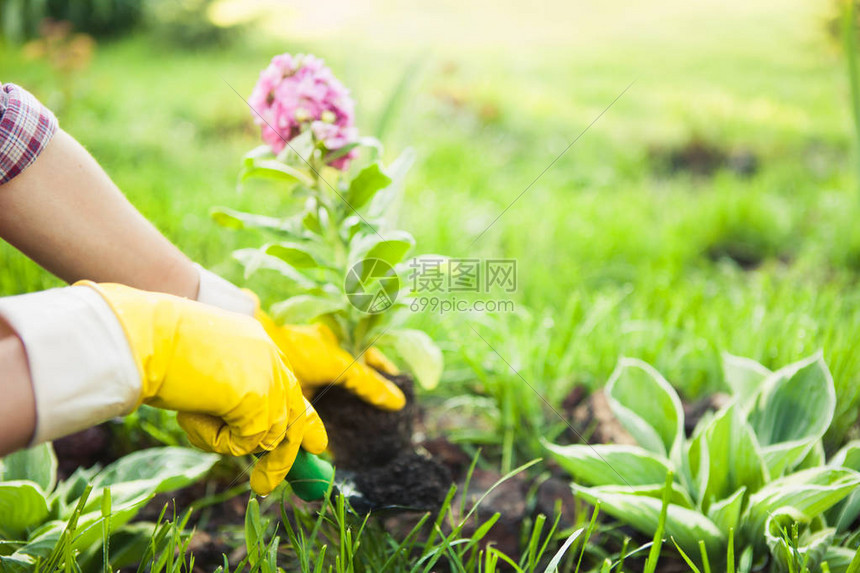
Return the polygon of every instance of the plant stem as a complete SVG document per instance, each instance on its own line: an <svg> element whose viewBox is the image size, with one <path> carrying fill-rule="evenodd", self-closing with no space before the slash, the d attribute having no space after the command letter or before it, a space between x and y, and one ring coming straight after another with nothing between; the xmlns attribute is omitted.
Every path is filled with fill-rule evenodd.
<svg viewBox="0 0 860 573"><path fill-rule="evenodd" d="M328 185L319 174L322 166L314 154L310 159L313 182L313 188L317 209L324 209L328 216L328 224L325 228L325 238L332 250L333 264L344 281L348 271L348 244L340 232L340 228L346 216L340 216L341 210L337 209L327 198L326 194ZM358 351L354 349L362 343L366 332L360 333L361 317L356 317L356 309L348 308L346 313L347 327L341 344L348 350L352 349L354 354Z"/></svg>

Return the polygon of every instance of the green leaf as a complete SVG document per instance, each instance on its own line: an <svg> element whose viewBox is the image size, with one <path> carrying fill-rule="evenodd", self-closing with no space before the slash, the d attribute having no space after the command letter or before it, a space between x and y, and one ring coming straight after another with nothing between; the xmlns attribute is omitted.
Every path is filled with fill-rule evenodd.
<svg viewBox="0 0 860 573"><path fill-rule="evenodd" d="M314 205L310 205L306 209L302 217L302 223L303 227L315 234L321 235L323 231L320 220L319 209Z"/></svg>
<svg viewBox="0 0 860 573"><path fill-rule="evenodd" d="M710 475L710 453L708 449L708 443L704 429L709 421L696 427L703 430L695 433L693 439L681 450L687 452L682 461L685 465L681 475L695 499L700 500L704 497Z"/></svg>
<svg viewBox="0 0 860 573"><path fill-rule="evenodd" d="M259 270L271 270L277 272L291 281L301 288L314 288L317 284L300 273L293 267L276 257L267 254L264 250L252 248L242 249L233 252L233 257L243 265L245 269L244 275L246 280Z"/></svg>
<svg viewBox="0 0 860 573"><path fill-rule="evenodd" d="M826 454L822 440L817 440L809 450L807 454L794 468L795 471L817 467L825 465Z"/></svg>
<svg viewBox="0 0 860 573"><path fill-rule="evenodd" d="M762 447L763 456L769 469L771 477L778 477L801 461L818 440L824 435L833 418L836 398L833 381L820 353L787 367L776 372L763 382L761 391L750 414L749 420Z"/></svg>
<svg viewBox="0 0 860 573"><path fill-rule="evenodd" d="M274 159L274 154L271 148L268 144L263 144L253 149L244 155L242 163L243 166L252 166L255 161L262 159Z"/></svg>
<svg viewBox="0 0 860 573"><path fill-rule="evenodd" d="M290 219L282 219L249 213L242 212L223 207L215 207L210 210L210 215L215 222L220 226L231 229L238 230L249 228L256 228L295 235L296 231L295 226Z"/></svg>
<svg viewBox="0 0 860 573"><path fill-rule="evenodd" d="M369 215L373 217L383 217L389 210L396 209L396 205L403 195L403 191L406 175L415 161L416 155L412 148L406 148L398 157L398 158L386 167L385 171L391 177L392 182L389 186L377 193L368 209Z"/></svg>
<svg viewBox="0 0 860 573"><path fill-rule="evenodd" d="M579 483L590 486L598 486L616 484L623 484L632 486L643 485L657 485L661 487L667 473L672 470L668 461L642 448L634 446L601 444L595 445L573 445L561 446L548 443L543 444L560 466L568 472Z"/></svg>
<svg viewBox="0 0 860 573"><path fill-rule="evenodd" d="M743 418L737 406L734 404L722 410L714 417L704 433L703 438L707 443L709 459L708 461L709 471L707 486L701 499L703 510L706 511L712 502L724 499L743 487L750 493L755 493L767 481L767 469L752 429Z"/></svg>
<svg viewBox="0 0 860 573"><path fill-rule="evenodd" d="M295 268L316 268L322 266L305 246L297 243L285 243L271 244L265 247L265 253L274 256Z"/></svg>
<svg viewBox="0 0 860 573"><path fill-rule="evenodd" d="M653 536L658 527L662 505L661 500L650 496L640 496L610 491L604 491L603 487L587 488L572 484L573 492L593 505L600 504L600 509L649 537ZM716 525L699 512L670 504L667 510L665 529L670 532L680 546L688 553L698 550L698 541L703 539L709 552L714 554L725 544L725 538Z"/></svg>
<svg viewBox="0 0 860 573"><path fill-rule="evenodd" d="M153 537L159 535L155 523L145 522L136 522L131 524L124 525L121 529L111 534L109 550L110 564L113 571L139 563L154 541ZM78 558L79 563L84 571L93 570L102 565L102 551L90 552L90 560Z"/></svg>
<svg viewBox="0 0 860 573"><path fill-rule="evenodd" d="M828 522L836 526L838 532L845 532L860 516L860 491L856 491L828 512ZM855 440L848 443L832 457L828 465L832 467L851 469L855 471L860 471L860 441Z"/></svg>
<svg viewBox="0 0 860 573"><path fill-rule="evenodd" d="M16 553L8 556L0 556L0 570L4 573L32 573L35 564L35 560L31 557L25 554Z"/></svg>
<svg viewBox="0 0 860 573"><path fill-rule="evenodd" d="M793 523L805 524L807 520L802 516L789 510L774 512L768 519L764 528L765 540L772 556L777 564L777 569L783 571L793 571L795 565L807 564L808 570L817 570L827 550L833 542L836 532L834 528L825 528L812 533L807 530L795 541L790 542Z"/></svg>
<svg viewBox="0 0 860 573"><path fill-rule="evenodd" d="M856 551L842 547L831 546L826 550L823 560L827 562L831 572L860 573L860 550Z"/></svg>
<svg viewBox="0 0 860 573"><path fill-rule="evenodd" d="M259 562L261 555L261 547L263 543L264 527L262 523L258 501L252 496L249 500L246 510L245 519L245 536L247 553L250 559L249 565L253 565Z"/></svg>
<svg viewBox="0 0 860 573"><path fill-rule="evenodd" d="M100 543L103 536L103 518L99 509L81 515L78 521L73 547L79 551ZM113 507L109 522L111 531L116 531L131 521L150 500L154 497L154 493L143 492L136 497L124 500ZM55 532L60 531L65 522L61 521L56 521L49 524L56 526ZM91 506L91 502L87 501L87 507Z"/></svg>
<svg viewBox="0 0 860 573"><path fill-rule="evenodd" d="M422 331L409 329L401 329L389 331L379 338L378 343L392 346L403 359L421 386L427 389L433 389L438 385L444 366L444 360L440 349L427 334Z"/></svg>
<svg viewBox="0 0 860 573"><path fill-rule="evenodd" d="M662 486L657 484L632 486L617 484L600 486L601 490L606 493L618 493L636 496L651 497L657 499L662 499L665 493L665 482ZM680 484L673 482L669 494L669 502L676 506L692 510L696 509L695 505L687 492Z"/></svg>
<svg viewBox="0 0 860 573"><path fill-rule="evenodd" d="M728 535L729 529L737 529L744 504L746 493L746 488L742 487L730 496L726 498L711 504L707 512L709 519L722 531Z"/></svg>
<svg viewBox="0 0 860 573"><path fill-rule="evenodd" d="M308 186L314 185L313 178L303 170L285 164L275 159L259 159L254 161L249 165L244 165L240 173L239 179L242 183L252 178L272 180L286 182L289 184L302 184Z"/></svg>
<svg viewBox="0 0 860 573"><path fill-rule="evenodd" d="M42 489L34 482L25 480L13 480L0 483L0 534L7 539L21 539L25 537L26 530L41 524L49 517L49 509L46 496Z"/></svg>
<svg viewBox="0 0 860 573"><path fill-rule="evenodd" d="M641 361L622 357L606 386L605 392L614 415L639 443L642 447L666 457L684 437L683 422L683 411L680 400L671 385L655 370L649 365Z"/></svg>
<svg viewBox="0 0 860 573"><path fill-rule="evenodd" d="M51 492L56 484L58 462L51 443L44 443L37 446L12 453L0 459L0 481L27 480L34 482L39 485L44 492Z"/></svg>
<svg viewBox="0 0 860 573"><path fill-rule="evenodd" d="M345 198L348 204L354 209L358 209L363 206L371 200L377 192L386 187L392 182L392 179L382 171L379 163L375 162L362 169L356 177L351 182Z"/></svg>
<svg viewBox="0 0 860 573"><path fill-rule="evenodd" d="M115 500L120 500L124 484L132 484L136 487L140 486L153 493L172 491L189 485L203 477L220 458L217 454L207 453L189 448L175 447L162 447L145 449L128 455L110 464L93 479L94 491L110 486ZM100 507L101 499L100 495L89 500L87 507Z"/></svg>
<svg viewBox="0 0 860 573"><path fill-rule="evenodd" d="M727 353L722 354L722 364L724 379L731 392L733 399L739 404L746 408L753 403L752 398L758 393L764 380L773 373L761 364L751 359L737 356Z"/></svg>
<svg viewBox="0 0 860 573"><path fill-rule="evenodd" d="M808 520L818 516L851 494L854 489L860 485L860 473L848 469L825 466L801 471L773 481L766 485L750 498L746 522L747 536L762 536L765 522L770 515L781 509L790 508L806 516Z"/></svg>
<svg viewBox="0 0 860 573"><path fill-rule="evenodd" d="M403 259L415 243L414 238L408 233L404 231L388 231L383 239L375 233L362 236L358 234L350 249L351 253L350 260L352 265L362 260L379 259L393 267ZM367 278L363 271L362 280ZM369 273L370 266L366 265Z"/></svg>
<svg viewBox="0 0 860 573"><path fill-rule="evenodd" d="M326 154L323 160L324 163L328 164L346 155L354 149L361 147L369 148L374 150L377 156L381 155L383 148L381 143L377 138L371 137L362 137L356 141L345 145Z"/></svg>
<svg viewBox="0 0 860 573"><path fill-rule="evenodd" d="M321 315L345 309L345 303L334 299L308 295L298 295L279 303L274 304L271 308L272 315L278 324L304 324L312 321Z"/></svg>
<svg viewBox="0 0 860 573"><path fill-rule="evenodd" d="M846 573L860 573L860 548L854 554L847 568Z"/></svg>

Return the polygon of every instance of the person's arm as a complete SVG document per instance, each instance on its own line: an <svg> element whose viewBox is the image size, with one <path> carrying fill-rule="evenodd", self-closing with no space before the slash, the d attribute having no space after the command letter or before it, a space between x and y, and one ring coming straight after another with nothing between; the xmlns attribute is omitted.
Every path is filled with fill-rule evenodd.
<svg viewBox="0 0 860 573"><path fill-rule="evenodd" d="M387 409L400 409L405 400L399 389L362 362L389 372L392 366L376 358L381 355L373 349L358 361L341 349L333 337L317 330L277 326L260 310L257 297L193 263L134 208L95 160L72 136L59 129L52 114L20 86L0 86L0 148L7 156L0 155L0 236L48 270L71 284L82 279L123 284L143 290L175 295L258 318L293 365L302 385L308 390L331 383L344 385L368 402Z"/></svg>
<svg viewBox="0 0 860 573"><path fill-rule="evenodd" d="M124 284L143 290L177 295L227 309L257 316L290 360L304 386L309 389L332 383L342 384L369 402L385 409L400 409L406 401L397 387L340 349L333 336L314 328L279 328L260 310L256 297L194 264L150 224L129 202L89 153L71 136L60 129L35 162L20 175L0 187L0 235L45 268L70 283L83 279ZM367 357L372 366L382 366L378 351L372 350ZM381 369L391 371L390 363Z"/></svg>
<svg viewBox="0 0 860 573"><path fill-rule="evenodd" d="M144 290L162 292L196 300L200 275L193 263L134 208L89 153L72 137L59 129L32 165L0 188L0 236L52 273L70 283L85 279L101 282L116 282Z"/></svg>
<svg viewBox="0 0 860 573"><path fill-rule="evenodd" d="M0 455L25 447L31 440L35 430L36 420L36 404L23 343L7 322L0 316L0 394L3 398L0 402L0 426L3 430L0 434Z"/></svg>

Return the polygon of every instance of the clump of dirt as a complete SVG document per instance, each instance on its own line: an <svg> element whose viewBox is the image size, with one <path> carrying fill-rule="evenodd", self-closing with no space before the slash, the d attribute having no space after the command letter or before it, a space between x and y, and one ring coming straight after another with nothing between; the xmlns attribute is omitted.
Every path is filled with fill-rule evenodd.
<svg viewBox="0 0 860 573"><path fill-rule="evenodd" d="M329 446L338 468L349 471L358 489L372 504L393 505L430 509L441 505L453 480L449 470L431 456L417 453L412 438L418 410L415 399L413 378L405 375L387 376L406 396L406 405L402 410L394 412L382 411L366 403L344 388L334 386L321 389L314 398L314 406L326 427L329 437Z"/></svg>
<svg viewBox="0 0 860 573"><path fill-rule="evenodd" d="M395 505L419 509L434 508L441 505L453 480L450 471L436 460L414 453L407 452L401 454L388 463L355 474L354 480L356 487L373 506Z"/></svg>
<svg viewBox="0 0 860 573"><path fill-rule="evenodd" d="M414 383L408 375L386 376L401 389L406 397L406 405L401 411L391 412L381 410L361 400L348 390L340 386L323 387L314 397L313 404L323 421L329 436L329 447L339 467L350 470L358 470L377 467L391 461L402 453L412 451L412 436L417 409L414 393Z"/></svg>
<svg viewBox="0 0 860 573"><path fill-rule="evenodd" d="M679 147L654 147L649 151L650 158L656 169L671 175L685 172L700 177L709 177L721 169L726 169L738 175L747 177L755 174L759 167L759 160L753 152L745 148L727 149L699 137L694 137Z"/></svg>

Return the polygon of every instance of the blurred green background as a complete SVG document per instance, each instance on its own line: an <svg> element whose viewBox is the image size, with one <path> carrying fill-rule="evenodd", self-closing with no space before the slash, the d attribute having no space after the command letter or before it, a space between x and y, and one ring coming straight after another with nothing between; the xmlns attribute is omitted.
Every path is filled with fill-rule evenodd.
<svg viewBox="0 0 860 573"><path fill-rule="evenodd" d="M428 400L444 401L460 395L489 395L512 431L552 435L554 418L503 361L507 361L555 406L575 384L602 385L621 354L645 359L690 397L721 388L720 353L727 350L776 368L822 348L839 392L839 417L829 437L831 445L843 440L855 421L860 383L860 292L860 201L847 76L834 25L838 6L818 0L704 1L658 0L639 4L596 1L519 3L490 1L372 2L193 2L184 0L75 2L1 0L4 40L0 53L0 81L22 84L55 110L62 126L90 150L134 204L192 258L243 285L242 269L228 258L232 249L261 242L253 233L233 234L217 227L207 213L215 205L275 215L289 212L292 201L270 185L235 190L240 156L260 141L248 109L231 88L249 95L259 72L277 52L311 52L323 57L356 97L359 128L383 139L389 160L410 145L419 157L406 190L400 225L416 235L419 253L518 259L517 313L502 315L416 315L411 320L430 331L446 351L447 378ZM59 283L5 244L0 249L0 294L7 295L51 287ZM632 81L630 89L475 242L477 238ZM278 282L262 277L249 284L267 300L277 300ZM505 360L489 350L472 329L480 331ZM73 24L44 25L45 14ZM473 440L492 442L495 431Z"/></svg>

